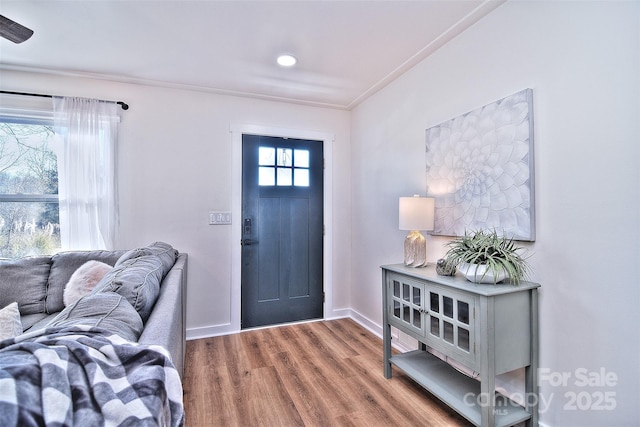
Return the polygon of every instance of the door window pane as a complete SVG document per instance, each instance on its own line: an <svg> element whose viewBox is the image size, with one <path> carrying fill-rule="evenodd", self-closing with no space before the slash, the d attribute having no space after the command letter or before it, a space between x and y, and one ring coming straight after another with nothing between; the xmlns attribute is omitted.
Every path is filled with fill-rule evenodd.
<svg viewBox="0 0 640 427"><path fill-rule="evenodd" d="M309 151L307 150L294 150L294 166L297 167L304 168L308 168L309 166Z"/></svg>
<svg viewBox="0 0 640 427"><path fill-rule="evenodd" d="M275 168L271 167L259 167L259 185L264 186L271 186L275 185Z"/></svg>
<svg viewBox="0 0 640 427"><path fill-rule="evenodd" d="M292 184L292 170L287 168L277 168L277 185L280 186L291 186Z"/></svg>
<svg viewBox="0 0 640 427"><path fill-rule="evenodd" d="M308 187L309 185L309 170L307 169L294 169L294 186L304 187Z"/></svg>
<svg viewBox="0 0 640 427"><path fill-rule="evenodd" d="M271 147L264 147L260 146L259 149L259 165L270 166L275 165L275 148Z"/></svg>
<svg viewBox="0 0 640 427"><path fill-rule="evenodd" d="M292 165L292 149L288 148L277 148L277 166L291 167Z"/></svg>

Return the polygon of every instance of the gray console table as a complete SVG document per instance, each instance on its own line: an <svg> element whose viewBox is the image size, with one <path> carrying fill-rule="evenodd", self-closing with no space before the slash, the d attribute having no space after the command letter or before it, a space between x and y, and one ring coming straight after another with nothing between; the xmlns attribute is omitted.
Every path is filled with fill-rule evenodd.
<svg viewBox="0 0 640 427"><path fill-rule="evenodd" d="M392 377L392 364L401 369L419 384L474 424L480 426L508 426L523 422L530 426L538 426L537 370L538 366L538 315L537 292L539 284L524 281L517 285L509 284L487 285L471 283L462 277L438 276L433 267L413 268L400 264L382 266L384 374L387 379ZM495 391L495 376L520 368L525 368L525 405L521 406ZM392 355L391 346L391 326L417 339L420 344L418 350ZM430 348L479 374L479 381L463 374L431 353Z"/></svg>

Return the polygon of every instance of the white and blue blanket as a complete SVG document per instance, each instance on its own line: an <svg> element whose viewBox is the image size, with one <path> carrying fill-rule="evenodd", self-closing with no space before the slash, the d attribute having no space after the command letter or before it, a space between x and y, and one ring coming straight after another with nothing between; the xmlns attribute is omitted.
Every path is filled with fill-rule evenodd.
<svg viewBox="0 0 640 427"><path fill-rule="evenodd" d="M0 342L0 426L182 426L184 422L182 399L182 387L179 375L163 347L138 345L100 329L77 326L70 328L56 328L37 331Z"/></svg>

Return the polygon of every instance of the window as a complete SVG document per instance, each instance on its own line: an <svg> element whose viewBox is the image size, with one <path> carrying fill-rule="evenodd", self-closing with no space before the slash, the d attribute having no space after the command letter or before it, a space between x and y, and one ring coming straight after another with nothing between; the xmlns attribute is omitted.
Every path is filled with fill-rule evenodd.
<svg viewBox="0 0 640 427"><path fill-rule="evenodd" d="M259 149L259 167L258 180L260 186L286 186L309 187L309 151L298 149L269 147L261 146Z"/></svg>
<svg viewBox="0 0 640 427"><path fill-rule="evenodd" d="M55 253L61 246L60 237L58 193L58 176L57 157L53 150L54 134L52 121L44 119L21 118L0 116L0 258L16 258L24 256Z"/></svg>
<svg viewBox="0 0 640 427"><path fill-rule="evenodd" d="M52 254L61 249L72 250L114 249L117 219L117 188L115 180L115 166L118 124L120 120L118 103L87 98L67 97L25 96L0 93L0 223L0 257L12 258L42 254Z"/></svg>

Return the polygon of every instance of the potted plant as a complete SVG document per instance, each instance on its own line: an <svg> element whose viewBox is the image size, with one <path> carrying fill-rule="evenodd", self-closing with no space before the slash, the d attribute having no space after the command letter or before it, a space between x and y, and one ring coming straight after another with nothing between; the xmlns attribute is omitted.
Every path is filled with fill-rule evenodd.
<svg viewBox="0 0 640 427"><path fill-rule="evenodd" d="M457 266L458 270L469 280L476 283L492 283L496 284L507 278L513 283L517 283L528 274L529 267L525 258L519 253L524 249L515 244L514 240L498 234L495 229L491 231L482 230L470 232L465 231L465 235L457 238L447 244L449 248L445 256L448 263Z"/></svg>

